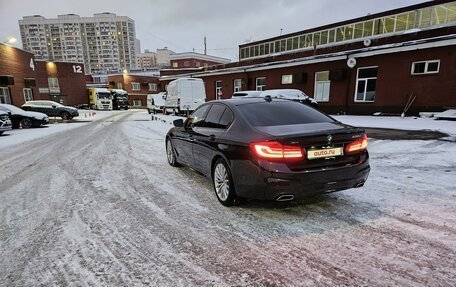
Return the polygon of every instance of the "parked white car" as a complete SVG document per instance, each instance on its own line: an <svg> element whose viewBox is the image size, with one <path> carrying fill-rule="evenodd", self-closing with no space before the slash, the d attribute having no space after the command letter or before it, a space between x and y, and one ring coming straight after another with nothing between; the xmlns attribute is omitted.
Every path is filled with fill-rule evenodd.
<svg viewBox="0 0 456 287"><path fill-rule="evenodd" d="M267 90L260 93L259 97L271 96L271 98L275 98L286 99L299 102L306 104L315 108L318 108L318 102L314 99L308 96L303 92L297 89L274 89L272 90Z"/></svg>
<svg viewBox="0 0 456 287"><path fill-rule="evenodd" d="M234 92L232 96L232 98L250 97L258 97L261 93L263 91L249 90L245 90L247 91L242 91Z"/></svg>
<svg viewBox="0 0 456 287"><path fill-rule="evenodd" d="M163 112L163 111L165 104L166 93L165 92L161 92L157 94L148 94L147 97L147 107L149 114L153 113L155 114L158 112Z"/></svg>

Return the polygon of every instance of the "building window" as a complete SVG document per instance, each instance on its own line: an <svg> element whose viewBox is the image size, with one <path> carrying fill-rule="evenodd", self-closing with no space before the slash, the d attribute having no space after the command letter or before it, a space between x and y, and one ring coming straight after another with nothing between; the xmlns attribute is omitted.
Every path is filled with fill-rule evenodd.
<svg viewBox="0 0 456 287"><path fill-rule="evenodd" d="M375 102L375 91L376 87L377 75L378 67L369 67L367 68L359 68L357 72L357 80L356 87L355 102Z"/></svg>
<svg viewBox="0 0 456 287"><path fill-rule="evenodd" d="M58 78L54 77L50 77L49 76L48 81L49 88L59 88L59 85Z"/></svg>
<svg viewBox="0 0 456 287"><path fill-rule="evenodd" d="M11 104L11 99L8 87L0 87L0 103L5 104Z"/></svg>
<svg viewBox="0 0 456 287"><path fill-rule="evenodd" d="M184 61L184 67L190 67L190 61Z"/></svg>
<svg viewBox="0 0 456 287"><path fill-rule="evenodd" d="M242 83L241 79L235 79L233 82L233 91L236 92L241 91L241 87Z"/></svg>
<svg viewBox="0 0 456 287"><path fill-rule="evenodd" d="M288 84L292 84L293 82L293 75L291 74L289 75L282 75L282 82L281 80L282 85Z"/></svg>
<svg viewBox="0 0 456 287"><path fill-rule="evenodd" d="M116 84L116 88L119 89L123 89L122 82L117 82Z"/></svg>
<svg viewBox="0 0 456 287"><path fill-rule="evenodd" d="M429 61L413 62L412 65L411 73L412 75L429 74L435 74L439 72L440 60L431 60Z"/></svg>
<svg viewBox="0 0 456 287"><path fill-rule="evenodd" d="M195 67L199 68L201 65L199 61L196 61L195 63Z"/></svg>
<svg viewBox="0 0 456 287"><path fill-rule="evenodd" d="M222 81L217 81L215 82L215 86L216 98L217 100L222 98Z"/></svg>
<svg viewBox="0 0 456 287"><path fill-rule="evenodd" d="M148 83L149 89L149 91L157 91L157 84L155 83Z"/></svg>
<svg viewBox="0 0 456 287"><path fill-rule="evenodd" d="M24 88L23 90L24 98L25 102L30 101L34 100L33 99L33 93L31 88Z"/></svg>
<svg viewBox="0 0 456 287"><path fill-rule="evenodd" d="M140 83L134 82L133 83L132 81L131 86L132 91L140 91Z"/></svg>
<svg viewBox="0 0 456 287"><path fill-rule="evenodd" d="M141 107L142 105L142 101L140 100L133 100L132 103L133 103L133 107Z"/></svg>
<svg viewBox="0 0 456 287"><path fill-rule="evenodd" d="M256 90L259 91L263 91L265 90L266 82L266 78L264 77L258 77L260 78L256 78Z"/></svg>
<svg viewBox="0 0 456 287"><path fill-rule="evenodd" d="M320 72L316 72L315 75L314 99L320 102L329 102L330 87L329 72L330 71L322 71Z"/></svg>
<svg viewBox="0 0 456 287"><path fill-rule="evenodd" d="M178 62L173 62L173 68L178 68Z"/></svg>

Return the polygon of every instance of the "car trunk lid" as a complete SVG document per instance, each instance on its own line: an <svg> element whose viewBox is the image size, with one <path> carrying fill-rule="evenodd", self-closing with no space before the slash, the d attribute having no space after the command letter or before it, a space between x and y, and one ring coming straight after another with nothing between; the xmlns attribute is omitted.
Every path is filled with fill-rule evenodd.
<svg viewBox="0 0 456 287"><path fill-rule="evenodd" d="M347 154L344 149L346 145L356 140L361 138L364 133L363 129L350 126L337 122L325 122L323 123L317 123L303 124L284 126L278 126L256 127L260 131L270 134L272 136L283 145L296 146L303 148L304 153L304 157L300 159L286 161L289 168L293 171L319 169L333 167L343 166L357 163L359 159L359 154Z"/></svg>

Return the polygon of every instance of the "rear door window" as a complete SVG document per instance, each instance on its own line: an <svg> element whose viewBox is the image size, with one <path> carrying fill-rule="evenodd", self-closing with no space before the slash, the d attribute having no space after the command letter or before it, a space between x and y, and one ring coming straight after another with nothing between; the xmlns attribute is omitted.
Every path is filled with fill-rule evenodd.
<svg viewBox="0 0 456 287"><path fill-rule="evenodd" d="M209 111L205 120L205 127L214 128L220 128L219 122L226 108L222 105L216 104L214 104Z"/></svg>
<svg viewBox="0 0 456 287"><path fill-rule="evenodd" d="M229 108L226 108L219 122L219 127L225 129L227 128L232 121L233 119L233 114Z"/></svg>
<svg viewBox="0 0 456 287"><path fill-rule="evenodd" d="M273 101L271 102L251 103L239 105L238 107L242 114L252 126L272 126L287 125L302 124L328 122L334 122L334 120L328 116L304 104L288 101Z"/></svg>

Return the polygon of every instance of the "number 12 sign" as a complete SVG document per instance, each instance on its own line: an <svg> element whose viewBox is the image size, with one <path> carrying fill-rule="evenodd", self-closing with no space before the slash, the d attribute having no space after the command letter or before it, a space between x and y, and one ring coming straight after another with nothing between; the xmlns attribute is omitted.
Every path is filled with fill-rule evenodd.
<svg viewBox="0 0 456 287"><path fill-rule="evenodd" d="M74 65L72 66L73 68L74 73L82 73L82 67L79 65Z"/></svg>

